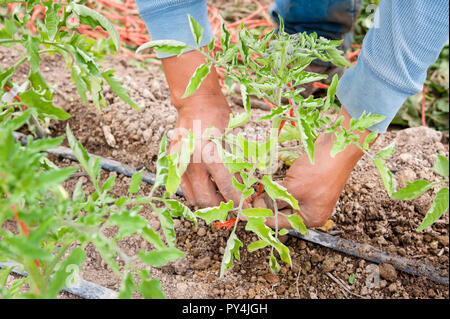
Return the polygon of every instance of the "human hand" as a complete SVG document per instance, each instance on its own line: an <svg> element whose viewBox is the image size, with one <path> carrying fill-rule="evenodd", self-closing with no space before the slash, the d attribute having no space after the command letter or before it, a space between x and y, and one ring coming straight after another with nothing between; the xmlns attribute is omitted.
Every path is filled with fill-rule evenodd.
<svg viewBox="0 0 450 319"><path fill-rule="evenodd" d="M307 154L304 154L294 162L287 172L286 177L281 183L299 202L300 210L293 212L286 202L281 201L277 202L277 208L282 212L286 214L298 213L307 227L319 227L324 225L331 215L342 191L354 167L363 155L363 152L355 146L350 145L343 151L339 153L333 158L330 153L336 138L333 134L321 134L315 144L314 164L312 164ZM268 207L273 209L273 201L266 194L256 199L253 204L257 207ZM342 107L339 115L344 115L343 127L349 128L351 117ZM291 228L290 224L284 216L280 215L278 222L278 228ZM361 144L370 131L366 130L364 133L358 132ZM272 218L265 223L270 227L274 227L276 219Z"/></svg>

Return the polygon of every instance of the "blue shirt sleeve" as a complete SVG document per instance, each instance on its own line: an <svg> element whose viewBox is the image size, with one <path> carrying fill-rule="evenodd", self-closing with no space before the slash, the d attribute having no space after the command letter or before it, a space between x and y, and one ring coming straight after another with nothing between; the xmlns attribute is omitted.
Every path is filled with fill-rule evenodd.
<svg viewBox="0 0 450 319"><path fill-rule="evenodd" d="M344 107L353 118L359 118L363 112L382 115L386 117L384 121L371 127L371 131L384 132L407 97L420 92L427 75L427 69L438 57L441 50L449 38L449 0L435 0L431 1L415 0L381 0L374 17L374 23L365 38L362 47L361 53L354 68L347 70L339 82L337 96Z"/></svg>
<svg viewBox="0 0 450 319"><path fill-rule="evenodd" d="M213 38L213 33L208 18L208 14L206 0L136 0L140 14L146 25L152 40L175 40L183 42L195 47L196 44L190 29L188 15L189 13L203 28L203 34L200 46L206 46ZM158 57L162 58L171 56L158 54Z"/></svg>

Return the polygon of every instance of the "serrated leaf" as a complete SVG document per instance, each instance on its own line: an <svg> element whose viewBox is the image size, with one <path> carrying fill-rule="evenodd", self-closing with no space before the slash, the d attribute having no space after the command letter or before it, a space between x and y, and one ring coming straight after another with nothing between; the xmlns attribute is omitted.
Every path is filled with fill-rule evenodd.
<svg viewBox="0 0 450 319"><path fill-rule="evenodd" d="M247 218L252 217L271 217L273 216L273 212L271 209L261 208L250 208L246 209L243 209L242 212Z"/></svg>
<svg viewBox="0 0 450 319"><path fill-rule="evenodd" d="M366 115L364 111L363 114L357 119L353 119L352 117L350 124L350 131L353 131L358 130L362 132L374 125L379 123L385 119L385 116L380 115L376 115L370 114Z"/></svg>
<svg viewBox="0 0 450 319"><path fill-rule="evenodd" d="M203 29L195 20L190 14L188 14L190 29L196 43L199 48L201 43L201 42L203 34Z"/></svg>
<svg viewBox="0 0 450 319"><path fill-rule="evenodd" d="M448 210L449 206L449 188L442 188L437 192L436 196L433 200L432 206L431 207L425 216L425 217L421 224L417 229L418 232L430 226L444 214Z"/></svg>
<svg viewBox="0 0 450 319"><path fill-rule="evenodd" d="M27 110L21 115L12 119L7 121L3 126L6 130L14 131L18 129L24 125L27 122L31 115L31 109Z"/></svg>
<svg viewBox="0 0 450 319"><path fill-rule="evenodd" d="M220 277L222 277L226 271L232 267L233 256L238 260L240 260L240 257L239 248L243 246L243 244L238 238L237 236L233 231L228 239L227 243L222 260L220 272Z"/></svg>
<svg viewBox="0 0 450 319"><path fill-rule="evenodd" d="M196 227L197 227L197 220L195 215L188 207L181 203L176 200L170 199L165 199L164 202L170 211L173 217L174 216L179 217L183 217L189 220L194 222Z"/></svg>
<svg viewBox="0 0 450 319"><path fill-rule="evenodd" d="M133 278L133 275L131 273L127 272L122 281L121 287L119 291L118 299L128 299L132 298L132 294L137 288Z"/></svg>
<svg viewBox="0 0 450 319"><path fill-rule="evenodd" d="M202 82L206 77L209 73L212 65L211 63L206 63L208 64L203 64L198 67L197 68L194 73L190 79L190 80L184 94L181 98L185 98L193 94L200 86Z"/></svg>
<svg viewBox="0 0 450 319"><path fill-rule="evenodd" d="M159 250L155 250L146 252L140 251L139 256L144 264L155 267L159 267L164 265L168 262L176 259L185 257L184 253L178 249L174 247L164 248Z"/></svg>
<svg viewBox="0 0 450 319"><path fill-rule="evenodd" d="M157 211L162 229L167 243L170 247L175 245L176 237L174 227L174 222L168 210L159 210L161 211Z"/></svg>
<svg viewBox="0 0 450 319"><path fill-rule="evenodd" d="M45 26L47 29L49 40L52 41L54 40L56 35L58 31L59 17L57 10L53 9L47 9L45 13Z"/></svg>
<svg viewBox="0 0 450 319"><path fill-rule="evenodd" d="M285 201L289 203L294 209L299 210L299 208L298 201L288 192L286 188L275 182L271 180L270 179L269 177L265 175L261 180L264 186L264 189L270 197L274 200L280 199Z"/></svg>
<svg viewBox="0 0 450 319"><path fill-rule="evenodd" d="M120 36L117 30L111 22L105 17L98 12L83 5L80 5L75 3L71 3L70 5L75 13L82 23L90 25L94 30L96 26L100 26L107 31L111 38L114 44L117 51L120 49Z"/></svg>
<svg viewBox="0 0 450 319"><path fill-rule="evenodd" d="M140 54L144 50L149 48L154 49L157 53L164 54L175 55L179 55L185 52L190 49L190 46L182 42L174 40L158 40L154 41L151 41L143 44L136 49L136 54Z"/></svg>
<svg viewBox="0 0 450 319"><path fill-rule="evenodd" d="M231 199L228 203L222 202L221 201L220 206L218 206L210 208L206 208L195 211L195 215L204 220L205 220L206 224L210 224L212 222L217 220L221 222L225 222L229 212L233 209L233 202Z"/></svg>
<svg viewBox="0 0 450 319"><path fill-rule="evenodd" d="M115 184L115 176L110 176L105 182L101 187L100 191L103 193L107 193L108 192L112 189Z"/></svg>
<svg viewBox="0 0 450 319"><path fill-rule="evenodd" d="M158 279L150 279L148 274L147 273L144 277L142 274L146 272L145 271L141 272L141 279L142 278L141 282L139 286L139 292L143 295L145 299L165 299L165 296L162 291L161 286L161 285Z"/></svg>
<svg viewBox="0 0 450 319"><path fill-rule="evenodd" d="M272 254L271 254L269 262L269 266L271 270L273 273L277 273L281 268L281 267L277 261L275 256Z"/></svg>
<svg viewBox="0 0 450 319"><path fill-rule="evenodd" d="M390 157L394 154L395 150L395 141L393 142L384 148L377 152L377 157L379 157L383 159L386 159Z"/></svg>
<svg viewBox="0 0 450 319"><path fill-rule="evenodd" d="M412 183L410 183L404 188L403 188L392 194L392 197L399 200L410 200L415 198L421 195L428 190L434 185L425 180L419 180Z"/></svg>
<svg viewBox="0 0 450 319"><path fill-rule="evenodd" d="M58 268L50 281L46 297L51 299L56 298L57 294L66 286L66 282L68 278L74 276L73 280L79 280L82 278L76 276L80 276L81 269L81 265L84 260L86 256L84 251L82 248L78 247L72 250L70 254L65 260L60 263ZM77 273L73 273L78 269L79 270Z"/></svg>
<svg viewBox="0 0 450 319"><path fill-rule="evenodd" d="M294 229L304 235L308 234L308 231L301 217L295 213L288 215L286 217L293 228Z"/></svg>
<svg viewBox="0 0 450 319"><path fill-rule="evenodd" d="M242 126L243 125L248 122L251 118L251 117L250 113L244 112L242 112L235 116L232 114L230 114L230 118L228 126L229 129L231 129Z"/></svg>
<svg viewBox="0 0 450 319"><path fill-rule="evenodd" d="M392 196L392 194L395 188L395 181L393 178L392 174L389 169L388 169L384 160L380 158L376 157L373 161L380 174L384 186L389 196Z"/></svg>
<svg viewBox="0 0 450 319"><path fill-rule="evenodd" d="M136 211L132 211L124 210L111 214L108 220L108 224L118 226L119 230L118 238L122 238L139 232L146 227L148 223L146 219L138 215Z"/></svg>
<svg viewBox="0 0 450 319"><path fill-rule="evenodd" d="M140 190L140 186L142 182L142 173L141 171L136 173L132 176L131 181L129 186L128 191L130 194L134 194L138 192Z"/></svg>
<svg viewBox="0 0 450 319"><path fill-rule="evenodd" d="M63 168L56 170L52 170L39 173L35 181L35 187L45 189L51 186L60 184L70 177L77 169L77 167L65 167L67 168Z"/></svg>
<svg viewBox="0 0 450 319"><path fill-rule="evenodd" d="M433 169L436 173L445 177L448 177L449 175L449 159L439 154L437 154L437 157L435 162L433 166Z"/></svg>
<svg viewBox="0 0 450 319"><path fill-rule="evenodd" d="M330 108L331 106L334 102L334 100L337 88L338 82L338 76L339 75L335 74L329 87L327 90L327 97L324 106L324 111Z"/></svg>
<svg viewBox="0 0 450 319"><path fill-rule="evenodd" d="M120 98L125 102L137 110L140 111L140 109L136 102L131 99L129 95L130 90L122 86L122 80L113 76L115 70L110 69L101 73L102 77L106 80L110 87L116 95Z"/></svg>
<svg viewBox="0 0 450 319"><path fill-rule="evenodd" d="M306 122L304 119L300 119L299 122L299 127L301 134L301 140L307 152L309 158L312 164L314 164L314 144L315 140L310 127Z"/></svg>
<svg viewBox="0 0 450 319"><path fill-rule="evenodd" d="M37 37L28 36L27 40L26 41L22 42L27 52L28 59L30 64L31 72L35 72L38 71L39 64L41 59L40 60L39 49L40 41Z"/></svg>
<svg viewBox="0 0 450 319"><path fill-rule="evenodd" d="M261 249L267 247L269 245L266 241L260 240L256 240L258 241L253 242L247 246L247 248L249 252L253 252L259 249Z"/></svg>
<svg viewBox="0 0 450 319"><path fill-rule="evenodd" d="M45 97L32 90L19 94L20 99L26 106L30 108L34 108L38 113L46 117L58 120L65 120L70 118L70 114L69 114L62 109L54 106L52 101L46 100Z"/></svg>

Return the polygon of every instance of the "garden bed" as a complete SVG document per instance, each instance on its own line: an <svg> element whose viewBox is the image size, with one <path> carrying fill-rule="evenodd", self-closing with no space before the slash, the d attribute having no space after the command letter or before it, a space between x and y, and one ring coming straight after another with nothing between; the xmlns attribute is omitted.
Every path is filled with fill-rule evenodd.
<svg viewBox="0 0 450 319"><path fill-rule="evenodd" d="M343 280L353 293L365 298L449 298L448 287L436 284L427 279L393 271L390 266L379 267L381 277L378 288L369 288L365 281L374 273L370 263L293 237L285 236L282 241L291 249L293 268L283 267L278 275L271 274L268 267L269 249L263 249L251 254L241 248L241 258L223 278L219 278L220 263L229 232L205 225L201 220L195 232L193 223L180 218L175 221L178 248L186 253L186 258L177 260L164 267L151 269L152 275L160 279L163 291L168 298L335 298L356 297L349 294L326 273ZM161 137L165 132L170 137L176 121L176 110L171 106L168 89L161 68L147 65L139 67L130 60L112 56L103 65L113 67L131 90L130 95L142 109L140 113L126 105L111 92L106 92L105 96L111 106L100 115L92 105L83 105L60 56L44 56L41 71L51 84L56 84L55 105L61 107L73 116L67 121L61 122L52 121L50 127L52 137L63 134L68 123L74 134L91 153L110 158L155 173L155 162ZM413 201L398 201L388 197L377 171L369 158L363 157L354 170L339 200L331 219L334 224L328 231L337 236L377 247L389 253L417 260L442 270L448 278L449 256L448 214L423 232L415 231L430 206L433 193L425 194ZM442 133L429 128L418 127L397 131L391 131L381 136L375 144L375 151L396 140L396 152L387 162L401 188L408 182L423 178L433 182L437 177L432 169L436 153L449 156L442 142ZM120 282L92 246L86 248L87 258L83 265L82 275L84 279L114 290L119 290ZM128 255L133 255L146 244L138 238L130 237L119 242ZM250 137L265 136L268 128L254 121L245 126L245 134ZM0 47L0 66L4 68L18 59L17 52ZM118 174L113 193L119 196L126 194L130 178ZM159 220L146 205L141 213L155 230L159 228ZM77 173L63 185L70 193L79 179L88 184L88 178L82 173ZM245 246L256 239L240 225L237 233ZM75 165L71 161L50 156L60 166ZM254 109L253 119L260 117L266 111ZM234 112L242 110L228 98ZM143 185L140 192L145 195L151 187ZM104 171L101 176L104 180L114 173ZM18 73L25 75L28 67L22 66ZM114 228L107 228L107 235L114 235ZM353 286L349 282L349 277L354 277Z"/></svg>

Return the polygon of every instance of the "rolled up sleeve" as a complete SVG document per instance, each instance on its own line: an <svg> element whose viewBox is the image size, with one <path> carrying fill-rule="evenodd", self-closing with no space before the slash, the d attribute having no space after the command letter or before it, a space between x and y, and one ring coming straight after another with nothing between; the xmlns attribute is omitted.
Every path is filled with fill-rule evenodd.
<svg viewBox="0 0 450 319"><path fill-rule="evenodd" d="M355 67L346 71L339 83L337 93L338 98L348 113L354 118L360 117L363 112L385 116L385 120L369 128L371 131L385 132L390 123L408 96L413 95L421 91L424 82L426 78L428 68L438 57L441 50L449 38L449 5L448 0L425 1L421 0L381 0L375 15L374 24L366 36L363 43L361 53Z"/></svg>
<svg viewBox="0 0 450 319"><path fill-rule="evenodd" d="M205 46L213 39L213 33L208 18L208 14L206 0L136 0L140 14L146 25L152 40L175 40L180 41L195 47L196 43L190 29L188 15L189 13L203 28L203 35L200 45ZM171 56L169 55L157 55L161 58Z"/></svg>

